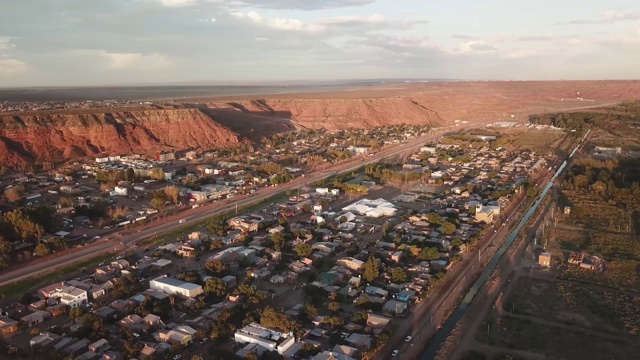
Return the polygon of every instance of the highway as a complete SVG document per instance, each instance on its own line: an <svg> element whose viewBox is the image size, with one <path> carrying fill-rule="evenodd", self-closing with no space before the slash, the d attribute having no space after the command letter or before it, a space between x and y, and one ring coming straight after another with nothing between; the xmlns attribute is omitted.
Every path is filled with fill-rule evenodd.
<svg viewBox="0 0 640 360"><path fill-rule="evenodd" d="M269 197L288 190L297 189L305 185L331 176L337 173L342 173L356 170L369 163L374 163L386 158L397 156L401 157L415 152L428 141L434 140L443 134L444 128L427 135L410 140L403 144L396 145L381 150L373 156L362 158L355 158L328 167L320 171L296 179L283 185L261 189L252 196L245 196L201 206L195 209L189 209L173 216L162 219L157 219L151 222L143 228L118 233L108 238L104 238L79 248L74 248L49 257L30 262L16 268L10 268L7 272L0 274L0 286L14 283L32 277L52 272L58 269L87 261L100 255L111 252L125 251L130 246L144 239L180 228L216 215L233 211L236 207L241 208L258 203ZM179 223L179 219L185 219L186 223Z"/></svg>

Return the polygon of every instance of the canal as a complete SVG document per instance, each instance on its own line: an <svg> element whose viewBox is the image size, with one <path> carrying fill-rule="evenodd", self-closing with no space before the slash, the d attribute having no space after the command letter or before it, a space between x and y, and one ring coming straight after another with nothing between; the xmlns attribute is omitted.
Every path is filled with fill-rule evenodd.
<svg viewBox="0 0 640 360"><path fill-rule="evenodd" d="M480 276L474 283L458 306L434 336L424 353L420 356L419 360L429 360L434 359L438 351L449 336L457 324L466 313L471 302L480 289L490 277L497 266L501 258L517 237L519 233L537 209L553 185L555 180L567 165L569 159L573 157L577 150L580 148L590 132L590 129L583 137L578 145L573 150L568 157L561 165L553 176L544 188L539 197L522 218L518 224L508 236L503 244L494 255Z"/></svg>

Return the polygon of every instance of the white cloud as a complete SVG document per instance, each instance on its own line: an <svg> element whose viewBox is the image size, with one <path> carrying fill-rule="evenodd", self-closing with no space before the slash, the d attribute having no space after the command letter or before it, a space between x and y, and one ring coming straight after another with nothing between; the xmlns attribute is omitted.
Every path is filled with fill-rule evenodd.
<svg viewBox="0 0 640 360"><path fill-rule="evenodd" d="M270 41L269 40L269 38L265 37L257 37L256 36L255 41L260 42Z"/></svg>
<svg viewBox="0 0 640 360"><path fill-rule="evenodd" d="M564 24L571 25L587 25L609 23L609 24L618 22L627 21L633 21L640 20L640 12L626 12L608 11L599 18L601 19L584 19L572 20Z"/></svg>
<svg viewBox="0 0 640 360"><path fill-rule="evenodd" d="M469 49L477 51L493 51L497 50L497 47L491 44L489 44L485 42L471 42L466 45Z"/></svg>
<svg viewBox="0 0 640 360"><path fill-rule="evenodd" d="M311 32L325 32L339 28L367 28L370 30L379 30L385 28L404 29L408 29L418 24L425 23L425 21L417 20L403 20L399 21L395 20L387 20L383 15L375 14L368 16L344 16L326 17L307 22L292 18L280 18L282 17L268 18L264 17L255 11L244 13L233 9L229 14L236 19L248 19L257 24L278 30L288 31Z"/></svg>
<svg viewBox="0 0 640 360"><path fill-rule="evenodd" d="M108 69L118 70L137 69L155 70L165 68L171 64L170 60L164 55L157 53L146 54L136 53L111 53L104 51L99 52L109 60Z"/></svg>
<svg viewBox="0 0 640 360"><path fill-rule="evenodd" d="M0 34L0 50L6 50L10 48L15 47L15 44L11 43L11 40L14 39L13 37L9 36L1 36Z"/></svg>
<svg viewBox="0 0 640 360"><path fill-rule="evenodd" d="M28 68L27 63L20 60L15 59L11 58L0 58L0 76L10 76L19 75L27 72Z"/></svg>
<svg viewBox="0 0 640 360"><path fill-rule="evenodd" d="M195 5L197 2L197 0L159 0L162 5L168 7L183 7Z"/></svg>

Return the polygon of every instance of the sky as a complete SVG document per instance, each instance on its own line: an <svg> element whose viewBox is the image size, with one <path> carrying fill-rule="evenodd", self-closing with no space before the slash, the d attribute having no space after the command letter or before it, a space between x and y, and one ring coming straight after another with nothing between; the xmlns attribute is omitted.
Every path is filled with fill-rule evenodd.
<svg viewBox="0 0 640 360"><path fill-rule="evenodd" d="M626 79L640 79L640 3L636 0L536 0L161 0L0 0L0 87L57 86L78 86L179 83L183 84L264 83L284 81L399 78L487 80Z"/></svg>

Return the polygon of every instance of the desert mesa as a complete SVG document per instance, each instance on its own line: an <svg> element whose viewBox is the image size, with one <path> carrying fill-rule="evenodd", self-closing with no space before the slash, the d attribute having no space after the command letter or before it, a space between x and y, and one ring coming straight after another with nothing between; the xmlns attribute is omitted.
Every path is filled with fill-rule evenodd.
<svg viewBox="0 0 640 360"><path fill-rule="evenodd" d="M512 119L524 120L528 115L547 112L580 110L640 99L640 81L531 81L483 82L436 82L393 84L344 91L216 98L196 98L188 100L149 102L121 108L102 108L0 112L0 165L14 167L33 162L55 164L101 154L114 155L127 153L152 154L162 151L220 149L231 148L241 143L259 141L264 136L305 128L336 130L351 128L369 128L399 124L433 125L444 127L453 127L460 123L481 124Z"/></svg>

